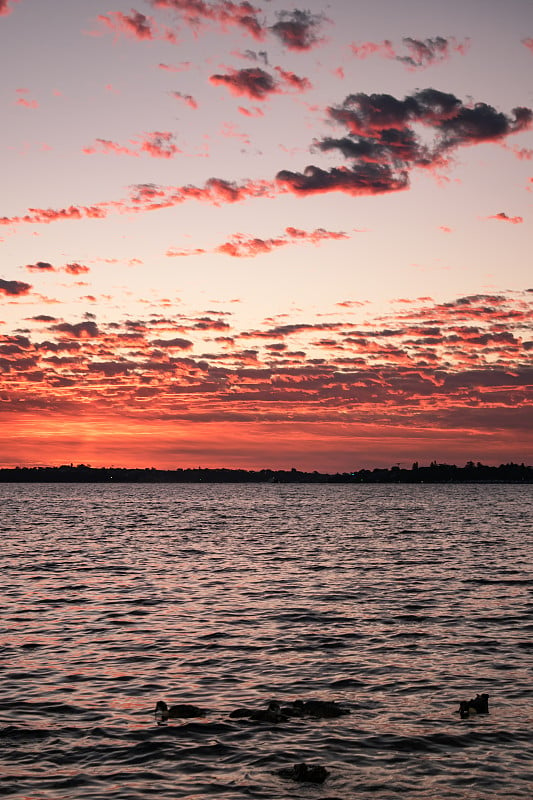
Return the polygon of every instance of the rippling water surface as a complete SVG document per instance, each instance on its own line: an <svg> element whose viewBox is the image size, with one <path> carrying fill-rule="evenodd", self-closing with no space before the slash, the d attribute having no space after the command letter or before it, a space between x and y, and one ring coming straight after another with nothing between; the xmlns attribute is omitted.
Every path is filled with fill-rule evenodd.
<svg viewBox="0 0 533 800"><path fill-rule="evenodd" d="M532 780L531 657L533 636L531 486L101 485L0 485L0 645L0 794L25 800L179 798L333 798L530 799ZM295 719L277 725L229 718L229 711L243 705L259 707L272 699L316 698L343 701L352 714L333 720ZM156 725L153 712L158 699L194 703L209 709L205 718ZM276 770L300 762L325 765L331 774L323 785L299 784L279 777ZM457 701L488 691L491 714L460 720Z"/></svg>

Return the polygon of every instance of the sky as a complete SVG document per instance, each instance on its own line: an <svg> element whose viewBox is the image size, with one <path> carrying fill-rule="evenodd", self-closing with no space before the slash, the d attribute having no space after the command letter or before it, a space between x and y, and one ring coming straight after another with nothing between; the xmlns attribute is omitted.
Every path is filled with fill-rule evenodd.
<svg viewBox="0 0 533 800"><path fill-rule="evenodd" d="M293 5L285 0L0 0L1 123L0 141L0 467L84 463L92 466L276 468L338 472L411 463L532 463L532 385L533 5L530 0L337 0Z"/></svg>

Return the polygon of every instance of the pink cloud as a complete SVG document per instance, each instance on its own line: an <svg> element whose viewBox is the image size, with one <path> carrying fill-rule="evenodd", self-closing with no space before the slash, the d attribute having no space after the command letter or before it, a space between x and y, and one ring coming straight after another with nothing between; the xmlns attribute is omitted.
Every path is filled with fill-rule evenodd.
<svg viewBox="0 0 533 800"><path fill-rule="evenodd" d="M238 70L230 68L227 74L217 74L210 76L209 81L215 85L226 85L234 95L243 96L256 100L263 100L271 94L284 93L284 86L302 93L313 87L307 78L301 78L291 71L287 71L278 66L274 68L278 75L280 80L275 79L271 74L259 67L246 68Z"/></svg>
<svg viewBox="0 0 533 800"><path fill-rule="evenodd" d="M286 84L292 88L302 92L313 88L311 83L306 77L302 78L290 71L283 70L281 67L277 66L275 70L280 76L280 77Z"/></svg>
<svg viewBox="0 0 533 800"><path fill-rule="evenodd" d="M174 142L174 136L171 132L165 131L156 131L144 135L141 139L130 140L130 144L133 144L137 149L121 145L110 140L101 139L97 139L94 145L82 149L85 154L93 154L97 153L106 154L110 153L137 157L144 152L153 157L164 158L171 158L181 151Z"/></svg>
<svg viewBox="0 0 533 800"><path fill-rule="evenodd" d="M246 237L241 234L236 234L232 239L220 245L216 248L216 252L222 253L235 257L252 257L270 252L274 249L286 245L288 241L284 238L270 239L264 239L253 237Z"/></svg>
<svg viewBox="0 0 533 800"><path fill-rule="evenodd" d="M13 2L19 2L19 0L0 0L0 16L9 14L12 12L12 8L10 7L10 3Z"/></svg>
<svg viewBox="0 0 533 800"><path fill-rule="evenodd" d="M35 99L30 99L24 96L29 94L30 89L24 88L20 88L15 90L19 96L16 101L16 104L28 108L34 109L38 108L39 104Z"/></svg>
<svg viewBox="0 0 533 800"><path fill-rule="evenodd" d="M240 28L255 39L260 40L264 39L265 31L258 17L260 9L253 6L248 2L232 2L232 0L214 0L214 2L207 2L207 0L147 0L153 7L164 8L175 11L185 22L194 28L198 28L205 21L217 23L223 27L232 26Z"/></svg>
<svg viewBox="0 0 533 800"><path fill-rule="evenodd" d="M306 240L316 245L322 241L327 240L337 240L350 238L345 232L339 231L330 231L320 228L310 232L292 227L288 227L285 229L288 237L295 240Z"/></svg>
<svg viewBox="0 0 533 800"><path fill-rule="evenodd" d="M147 153L153 157L164 158L170 158L182 151L174 144L174 135L169 132L161 132L157 131L147 135L141 145L141 150Z"/></svg>
<svg viewBox="0 0 533 800"><path fill-rule="evenodd" d="M384 40L380 42L372 42L352 43L350 50L356 58L365 59L375 55L394 60L404 64L409 70L422 69L449 59L454 52L464 56L470 44L469 39L459 42L453 37L448 38L437 36L433 38L417 39L410 37L403 37L402 42L405 52L398 51L390 40Z"/></svg>
<svg viewBox="0 0 533 800"><path fill-rule="evenodd" d="M98 137L93 145L83 148L82 152L89 155L97 153L106 154L112 153L117 154L138 157L139 153L127 147L119 145L119 144L113 141L99 138Z"/></svg>
<svg viewBox="0 0 533 800"><path fill-rule="evenodd" d="M184 102L191 108L196 109L198 108L198 104L192 95L183 93L178 91L172 91L171 94L175 98Z"/></svg>
<svg viewBox="0 0 533 800"><path fill-rule="evenodd" d="M240 106L238 108L239 113L245 116L255 118L264 116L263 110L258 107L254 107L250 109Z"/></svg>
<svg viewBox="0 0 533 800"><path fill-rule="evenodd" d="M488 219L493 219L508 222L514 224L518 224L523 223L523 217L519 216L509 217L505 212L500 212L496 214L489 216Z"/></svg>
<svg viewBox="0 0 533 800"><path fill-rule="evenodd" d="M533 53L533 38L526 38L522 40L522 44L527 48Z"/></svg>
<svg viewBox="0 0 533 800"><path fill-rule="evenodd" d="M352 43L350 47L351 51L356 58L365 59L374 55L381 55L388 58L395 58L395 53L392 44L388 39L381 42L374 42Z"/></svg>
<svg viewBox="0 0 533 800"><path fill-rule="evenodd" d="M106 15L102 14L97 16L97 20L109 29L118 35L123 34L141 41L148 41L156 39L162 39L173 42L176 42L175 34L168 28L159 29L152 18L148 17L135 9L131 9L131 13L128 15L121 12L112 12Z"/></svg>

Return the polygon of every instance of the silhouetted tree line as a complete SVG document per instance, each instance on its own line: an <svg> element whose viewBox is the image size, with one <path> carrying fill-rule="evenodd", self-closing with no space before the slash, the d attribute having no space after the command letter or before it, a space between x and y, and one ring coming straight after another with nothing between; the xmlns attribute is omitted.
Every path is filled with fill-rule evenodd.
<svg viewBox="0 0 533 800"><path fill-rule="evenodd" d="M420 466L416 461L409 470L396 465L389 468L362 469L358 471L331 474L300 471L294 468L287 470L262 469L262 470L192 468L169 470L151 468L137 469L111 467L95 468L84 464L72 465L4 468L0 470L0 482L105 483L109 482L134 483L360 483L533 483L533 467L522 464L508 463L495 467L469 461L464 467L434 462L427 466Z"/></svg>

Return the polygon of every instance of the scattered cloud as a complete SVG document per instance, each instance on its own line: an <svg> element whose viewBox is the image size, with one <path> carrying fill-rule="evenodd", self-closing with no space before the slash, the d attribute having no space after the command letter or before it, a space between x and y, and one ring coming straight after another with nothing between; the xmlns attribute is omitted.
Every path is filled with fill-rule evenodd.
<svg viewBox="0 0 533 800"><path fill-rule="evenodd" d="M390 40L384 40L380 42L354 42L351 46L351 52L356 58L365 59L373 56L377 56L398 61L411 70L423 69L449 59L454 52L464 56L470 45L469 39L458 42L454 37L445 38L439 35L433 38L419 39L411 37L402 38L403 52L398 50Z"/></svg>
<svg viewBox="0 0 533 800"><path fill-rule="evenodd" d="M529 330L532 294L525 291L463 296L440 304L428 298L400 301L400 309L373 319L366 301L348 299L337 304L333 320L315 321L282 314L251 329L240 329L233 318L208 311L199 315L154 313L145 319L119 319L98 324L91 313L80 321L68 321L42 314L31 318L37 331L0 336L0 405L3 411L60 413L63 421L66 407L73 416L90 407L95 415L115 413L129 425L142 420L143 426L182 421L189 425L210 422L269 424L286 423L318 426L335 424L335 431L358 430L373 424L379 430L403 427L411 432L425 430L427 436L469 436L474 428L478 436L492 436L497 428L524 436L529 426L532 377Z"/></svg>
<svg viewBox="0 0 533 800"><path fill-rule="evenodd" d="M134 145L134 149L130 147L121 145L110 140L102 139L98 138L93 145L83 148L82 152L89 155L96 154L113 154L137 157L143 153L146 153L152 157L159 158L171 158L182 151L175 143L175 136L171 132L165 131L155 131L150 133L145 134L140 138L130 140L130 144Z"/></svg>
<svg viewBox="0 0 533 800"><path fill-rule="evenodd" d="M173 72L181 72L190 70L193 67L192 62L186 61L187 62L182 62L178 65L174 65L163 63L162 62L158 64L158 68L162 70Z"/></svg>
<svg viewBox="0 0 533 800"><path fill-rule="evenodd" d="M29 264L25 266L25 269L29 271L40 272L54 272L56 271L52 264L48 262L39 261L34 264Z"/></svg>
<svg viewBox="0 0 533 800"><path fill-rule="evenodd" d="M348 95L341 104L327 109L330 119L347 128L348 134L341 138L326 137L315 142L316 149L325 152L338 151L351 162L350 167L341 166L328 170L311 165L303 172L280 171L276 177L281 186L294 193L302 195L340 190L351 195L380 194L408 188L410 171L414 168L441 168L447 165L450 153L459 147L488 142L502 141L506 136L531 128L533 117L532 109L521 107L513 109L509 116L484 103L465 105L455 95L428 88L407 96L401 100L387 94L371 94L360 93ZM425 126L435 136L430 144L421 139L416 130L417 125Z"/></svg>
<svg viewBox="0 0 533 800"><path fill-rule="evenodd" d="M232 93L239 96L246 96L251 99L264 100L269 94L276 93L278 89L277 81L268 73L259 67L236 70L230 68L227 74L212 74L209 79L213 85L223 85L229 88Z"/></svg>
<svg viewBox="0 0 533 800"><path fill-rule="evenodd" d="M299 51L309 50L321 43L323 39L320 34L322 25L327 21L323 14L313 14L309 11L295 9L291 11L283 11L277 12L277 22L269 28L272 34L278 38L287 49Z"/></svg>
<svg viewBox="0 0 533 800"><path fill-rule="evenodd" d="M15 280L8 280L0 279L0 294L8 296L19 296L28 294L32 287L30 284Z"/></svg>
<svg viewBox="0 0 533 800"><path fill-rule="evenodd" d="M11 3L15 2L19 2L19 0L0 0L0 16L7 15L12 12Z"/></svg>
<svg viewBox="0 0 533 800"><path fill-rule="evenodd" d="M156 39L162 39L176 43L176 38L175 33L168 28L159 28L155 23L153 19L134 9L132 9L130 14L125 14L119 11L98 15L97 19L103 26L112 31L118 36L122 34L126 36L134 38L141 41L150 41Z"/></svg>
<svg viewBox="0 0 533 800"><path fill-rule="evenodd" d="M175 98L184 102L191 108L196 109L198 108L198 104L192 95L183 93L178 91L172 91L171 94Z"/></svg>
<svg viewBox="0 0 533 800"><path fill-rule="evenodd" d="M74 275L85 274L90 272L90 268L84 265L74 262L73 263L69 263L65 265L63 269L66 273Z"/></svg>
<svg viewBox="0 0 533 800"><path fill-rule="evenodd" d="M496 214L489 216L488 219L493 219L497 220L504 221L514 224L519 224L523 223L523 217L519 216L510 217L505 212L500 212Z"/></svg>
<svg viewBox="0 0 533 800"><path fill-rule="evenodd" d="M39 103L34 99L27 97L30 91L29 89L25 88L19 88L15 90L18 96L15 104L31 109L35 109L39 107Z"/></svg>
<svg viewBox="0 0 533 800"><path fill-rule="evenodd" d="M337 240L351 238L343 231L330 231L320 228L311 231L307 231L290 226L285 229L284 233L276 237L268 238L255 237L239 233L234 234L230 239L217 246L211 251L204 249L169 249L165 255L172 257L206 254L210 252L228 255L236 258L253 257L270 253L276 249L291 244L308 242L317 245L326 240Z"/></svg>
<svg viewBox="0 0 533 800"><path fill-rule="evenodd" d="M269 73L259 67L247 68L237 70L230 68L226 74L212 74L209 79L213 85L226 85L232 93L239 96L245 96L252 100L265 100L270 94L285 93L287 88L301 92L312 88L309 80L298 76L293 72L284 70L279 66L274 68L279 77L279 81Z"/></svg>
<svg viewBox="0 0 533 800"><path fill-rule="evenodd" d="M68 338L83 339L93 339L98 337L100 333L97 324L91 320L73 324L66 322L60 323L52 326L51 330L62 334Z"/></svg>
<svg viewBox="0 0 533 800"><path fill-rule="evenodd" d="M376 195L408 189L410 182L410 173L414 168L443 169L448 165L450 155L456 148L490 142L502 143L508 136L532 128L533 112L527 107L516 107L508 115L485 103L465 104L453 94L428 88L399 99L387 94L350 94L341 104L327 108L329 120L346 128L346 135L340 138L328 136L314 142L314 149L319 152L340 154L350 163L328 169L310 164L303 172L280 170L274 180L246 180L240 183L212 177L201 187L192 185L163 187L153 184L140 184L133 187L129 200L99 202L91 206L71 206L61 209L30 208L26 215L0 218L0 225L48 223L59 220L106 217L112 211L123 213L147 211L174 206L193 199L218 205L237 202L254 197L272 197L288 191L300 196L337 191L354 196ZM226 76L214 76L227 83L237 92L260 98L275 90L275 80L259 68L251 70L236 70ZM146 152L155 157L170 158L179 152L172 133L155 131L136 143L136 153ZM422 141L417 131L420 126L425 127L434 140Z"/></svg>
<svg viewBox="0 0 533 800"><path fill-rule="evenodd" d="M197 30L207 22L215 23L223 28L236 27L258 40L263 40L265 32L258 16L260 9L245 1L241 2L232 2L232 0L214 0L210 2L206 0L147 0L153 8L166 8L176 13L179 19Z"/></svg>

